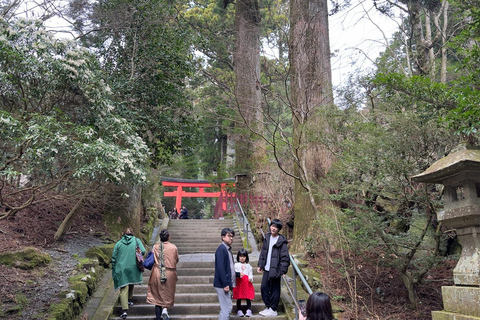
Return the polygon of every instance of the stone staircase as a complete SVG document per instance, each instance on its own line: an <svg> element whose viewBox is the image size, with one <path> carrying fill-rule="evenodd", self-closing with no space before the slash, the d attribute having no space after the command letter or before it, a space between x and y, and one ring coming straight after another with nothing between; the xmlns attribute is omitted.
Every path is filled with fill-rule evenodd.
<svg viewBox="0 0 480 320"><path fill-rule="evenodd" d="M189 219L187 220L170 220L168 227L171 235L171 242L178 247L180 258L177 268L178 280L176 290L175 305L169 309L170 320L183 319L191 319L214 320L218 319L219 305L216 293L213 287L214 265L214 253L221 241L220 231L225 227L231 227L236 233L232 247L235 260L237 251L242 247L242 241L238 235L238 231L233 219L217 220L203 220ZM155 319L155 306L145 303L147 287L150 271L146 270L144 274L144 280L143 285L136 285L133 298L134 306L129 308L127 320L138 320ZM257 313L265 308L261 298L260 291L261 275L254 270L254 286L256 294L252 306L253 316L249 319L280 320L286 320L285 315L281 313L276 317L262 317ZM113 314L109 319L120 319L121 309L118 302L114 309ZM231 319L243 319L236 316L236 302L235 299ZM256 270L257 258L250 256L250 263ZM283 306L279 306L280 311Z"/></svg>

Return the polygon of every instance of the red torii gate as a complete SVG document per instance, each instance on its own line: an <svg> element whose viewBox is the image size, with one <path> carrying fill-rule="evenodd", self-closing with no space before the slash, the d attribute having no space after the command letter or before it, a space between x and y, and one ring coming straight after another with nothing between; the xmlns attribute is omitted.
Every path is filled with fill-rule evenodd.
<svg viewBox="0 0 480 320"><path fill-rule="evenodd" d="M176 190L172 191L164 191L164 197L176 197L175 207L179 210L181 209L182 197L206 197L226 199L234 197L234 194L226 192L226 186L234 186L234 182L224 182L213 184L211 182L204 180L176 179L171 178L162 178L162 185L166 187L176 187ZM216 192L207 192L203 189L208 188L214 188L216 187L220 187L220 191ZM188 192L183 190L183 188L198 188L198 192ZM222 200L222 209L225 210L227 209L227 202Z"/></svg>

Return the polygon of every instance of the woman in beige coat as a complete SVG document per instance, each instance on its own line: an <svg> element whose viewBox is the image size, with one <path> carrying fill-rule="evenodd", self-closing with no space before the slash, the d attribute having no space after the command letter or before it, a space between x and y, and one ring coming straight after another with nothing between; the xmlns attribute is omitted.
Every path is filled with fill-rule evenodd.
<svg viewBox="0 0 480 320"><path fill-rule="evenodd" d="M163 229L160 233L160 243L155 244L153 251L154 251L155 263L152 269L148 285L146 302L155 305L156 320L169 320L167 308L174 305L175 294L177 279L176 266L179 260L178 250L176 246L169 242L170 236L168 229ZM160 267L161 251L163 247L164 263L166 270L167 280L164 282L161 281Z"/></svg>

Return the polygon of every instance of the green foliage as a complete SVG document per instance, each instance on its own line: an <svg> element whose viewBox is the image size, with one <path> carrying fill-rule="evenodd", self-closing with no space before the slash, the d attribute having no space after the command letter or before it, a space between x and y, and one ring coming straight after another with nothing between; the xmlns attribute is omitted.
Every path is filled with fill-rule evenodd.
<svg viewBox="0 0 480 320"><path fill-rule="evenodd" d="M110 266L112 253L113 253L113 250L115 243L111 243L113 244L108 244L98 247L94 247L87 250L85 254L87 258L97 259L100 265L104 267L104 268L108 268Z"/></svg>
<svg viewBox="0 0 480 320"><path fill-rule="evenodd" d="M95 261L92 262L77 266L77 274L69 278L70 287L68 291L61 294L65 294L65 298L58 303L50 305L48 315L48 320L74 319L80 315L88 299L94 292L99 280L100 280L104 270Z"/></svg>
<svg viewBox="0 0 480 320"><path fill-rule="evenodd" d="M130 122L148 145L150 152L151 165L155 167L162 164L172 162L172 155L193 147L197 140L198 128L186 87L186 79L193 74L192 64L191 37L187 28L179 23L176 10L168 0L143 1L103 0L92 6L80 6L83 15L74 14L85 35L81 39L101 57L102 69L118 103L118 112ZM92 25L83 20L86 16Z"/></svg>
<svg viewBox="0 0 480 320"><path fill-rule="evenodd" d="M72 42L54 39L39 22L20 20L11 24L1 20L0 49L0 80L2 84L0 108L0 119L2 152L0 162L2 179L12 179L22 174L36 177L34 184L50 183L66 177L100 182L107 181L119 183L144 181L146 177L143 169L148 153L146 146L126 121L115 113L115 105L110 98L110 89L98 74L98 64L94 56Z"/></svg>
<svg viewBox="0 0 480 320"><path fill-rule="evenodd" d="M407 77L404 75L396 73L389 73L387 74L377 74L374 81L377 85L385 87L386 92L384 97L391 101L397 101L397 103L414 105L417 112L427 113L426 117L436 116L443 121L458 134L464 137L473 136L477 134L480 127L480 110L477 103L480 99L480 91L472 85L467 85L468 81L465 77L461 77L449 84L444 84L435 82L426 77L420 76L415 76Z"/></svg>
<svg viewBox="0 0 480 320"><path fill-rule="evenodd" d="M0 305L0 315L4 314L5 315L20 314L23 312L22 311L29 302L28 298L26 297L24 293L20 292L17 292L15 296L15 302L16 302L15 306L9 308L3 311Z"/></svg>
<svg viewBox="0 0 480 320"><path fill-rule="evenodd" d="M435 211L439 206L440 195L434 187L428 194L424 186L412 183L410 176L421 172L455 146L458 141L449 136L449 131L440 119L448 109L451 97L445 86L420 77L406 78L399 73L377 74L373 84L368 82L370 103L366 105L356 105L362 99L348 99L352 103L343 110L331 109L328 120L336 125L328 138L337 158L328 175L328 186L334 189L329 198L342 209L334 213L340 229L329 228L342 240L344 250L351 252L376 252L383 266L395 267L401 274L406 286L419 283L424 275L437 261L437 239L430 221L435 221Z"/></svg>
<svg viewBox="0 0 480 320"><path fill-rule="evenodd" d="M51 257L46 253L40 251L35 248L31 247L27 247L19 251L13 252L7 252L0 254L0 264L18 268L25 270L31 270L48 265L51 261Z"/></svg>

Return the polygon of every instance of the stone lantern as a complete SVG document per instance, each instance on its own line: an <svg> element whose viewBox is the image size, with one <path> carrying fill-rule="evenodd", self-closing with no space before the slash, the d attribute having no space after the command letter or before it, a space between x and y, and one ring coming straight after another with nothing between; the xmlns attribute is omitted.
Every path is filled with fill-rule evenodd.
<svg viewBox="0 0 480 320"><path fill-rule="evenodd" d="M459 242L462 246L462 253L453 273L454 286L442 286L442 292L444 311L432 311L433 320L480 320L480 148L464 145L460 145L454 152L436 162L424 172L411 178L416 182L444 184L444 211L439 212L437 218L447 226L455 229Z"/></svg>

